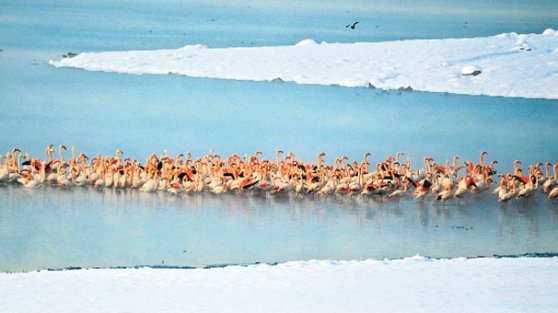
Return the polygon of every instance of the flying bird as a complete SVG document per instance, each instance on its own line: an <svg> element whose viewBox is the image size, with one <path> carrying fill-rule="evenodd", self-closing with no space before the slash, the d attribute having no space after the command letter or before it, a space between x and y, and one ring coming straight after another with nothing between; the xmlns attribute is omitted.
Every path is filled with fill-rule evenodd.
<svg viewBox="0 0 558 313"><path fill-rule="evenodd" d="M352 24L349 24L344 27L349 28L350 28L354 30L356 27L356 26L359 22L357 21Z"/></svg>

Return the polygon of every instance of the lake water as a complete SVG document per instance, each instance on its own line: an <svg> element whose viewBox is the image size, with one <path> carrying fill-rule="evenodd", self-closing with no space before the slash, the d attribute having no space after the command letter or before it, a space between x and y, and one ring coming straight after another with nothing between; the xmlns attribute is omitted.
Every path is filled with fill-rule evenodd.
<svg viewBox="0 0 558 313"><path fill-rule="evenodd" d="M99 191L80 188L73 190L60 190L56 188L29 190L22 188L0 188L0 262L2 271L19 271L46 268L132 266L139 265L192 266L316 259L333 259L400 258L418 254L436 257L467 257L522 254L528 252L556 252L558 239L558 208L555 202L550 202L539 195L532 200L501 205L492 197L484 195L444 206L432 200L404 199L400 201L387 201L364 198L251 196L246 194L228 194L220 196L209 194L182 195L178 197L165 194L145 194L136 190L124 191Z"/></svg>
<svg viewBox="0 0 558 313"><path fill-rule="evenodd" d="M142 159L154 152L206 154L212 147L222 155L252 153L258 149L271 158L276 148L295 152L300 159L312 160L319 151L327 152L326 162L344 154L355 160L368 150L374 162L402 150L418 163L427 154L442 163L455 155L476 160L480 151L489 151L488 160L499 160L498 171L509 171L514 159L521 159L525 165L542 161L558 162L558 102L554 100L531 100L349 88L204 79L173 76L139 76L53 68L46 63L68 52L172 48L199 43L214 47L292 44L309 37L317 41L342 42L485 36L504 32L539 33L549 27L557 28L558 7L554 1L539 1L522 4L518 1L473 2L465 9L457 2L445 2L443 6L435 2L390 4L382 2L354 3L348 7L332 2L281 2L265 5L248 1L232 5L216 1L205 4L169 2L42 2L0 3L0 152L15 147L42 157L47 144L74 146L81 152L111 154L121 147L127 156ZM556 204L541 198L500 208L494 199L483 198L447 208L406 199L397 204L330 199L270 199L228 195L221 197L202 195L177 198L128 192L61 191L47 188L30 191L12 187L0 187L0 271L77 266L130 266L140 264L199 265L262 261L269 262L315 258L342 259L401 257L417 254L436 256L468 256L557 251ZM354 32L345 28L346 23L361 21ZM457 226L474 227L467 231Z"/></svg>

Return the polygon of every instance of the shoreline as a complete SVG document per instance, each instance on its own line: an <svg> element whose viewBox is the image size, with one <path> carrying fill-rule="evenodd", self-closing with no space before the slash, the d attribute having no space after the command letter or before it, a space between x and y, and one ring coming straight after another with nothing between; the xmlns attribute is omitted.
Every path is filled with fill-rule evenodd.
<svg viewBox="0 0 558 313"><path fill-rule="evenodd" d="M276 266L280 266L285 264L298 263L329 262L334 264L368 262L406 262L410 260L419 259L430 262L437 261L466 260L491 259L495 260L502 259L519 259L558 258L558 252L533 252L529 253L525 253L505 255L496 255L486 256L482 255L471 257L462 256L450 257L434 257L417 255L400 258L386 258L380 259L370 258L359 260L342 260L314 259L276 262L260 262L238 263L211 264L200 266L178 265L155 265L151 264L124 266L116 266L100 267L94 266L90 267L74 266L69 266L61 268L46 268L23 271L0 271L0 274L25 274L30 273L55 272L105 270L140 270L144 269L161 270L202 270L221 269L231 267L237 267Z"/></svg>

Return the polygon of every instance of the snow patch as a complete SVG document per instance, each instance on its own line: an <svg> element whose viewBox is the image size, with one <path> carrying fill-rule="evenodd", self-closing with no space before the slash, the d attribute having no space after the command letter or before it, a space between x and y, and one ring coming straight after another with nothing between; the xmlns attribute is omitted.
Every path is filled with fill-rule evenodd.
<svg viewBox="0 0 558 313"><path fill-rule="evenodd" d="M311 39L304 39L296 44L295 46L312 46L317 45L319 44L315 41Z"/></svg>
<svg viewBox="0 0 558 313"><path fill-rule="evenodd" d="M523 258L435 259L416 256L400 260L330 261L319 260L287 262L275 266L263 264L244 267L240 266L206 269L101 269L35 272L10 274L0 273L0 311L13 313L26 312L202 312L372 312L547 312L558 306L558 258Z"/></svg>
<svg viewBox="0 0 558 313"><path fill-rule="evenodd" d="M558 78L555 67L547 65L557 61L558 32L548 28L543 34L523 34L509 33L488 37L456 39L394 41L388 42L332 43L319 43L310 39L305 39L294 45L271 47L208 48L202 45L192 45L173 50L133 51L90 53L83 53L71 58L64 58L48 62L55 67L71 67L89 70L136 74L175 74L196 77L259 81L281 81L305 84L334 85L348 87L372 87L382 89L398 89L402 87L412 86L413 90L434 92L513 97L558 99ZM459 72L465 76L477 73L476 79L455 80Z"/></svg>
<svg viewBox="0 0 558 313"><path fill-rule="evenodd" d="M555 31L551 28L549 28L545 30L542 34L542 35L546 36L550 36L555 34Z"/></svg>

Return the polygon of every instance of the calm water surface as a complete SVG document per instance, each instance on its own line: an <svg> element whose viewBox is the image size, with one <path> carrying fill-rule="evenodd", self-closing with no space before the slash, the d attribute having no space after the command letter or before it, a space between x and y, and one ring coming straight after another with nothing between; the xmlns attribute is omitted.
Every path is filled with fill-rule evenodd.
<svg viewBox="0 0 558 313"><path fill-rule="evenodd" d="M136 191L99 191L82 188L75 190L62 190L46 187L35 191L17 187L1 187L0 192L0 271L20 271L44 268L62 268L71 266L94 267L149 265L197 266L217 264L271 262L306 259L339 259L400 258L417 254L442 257L509 255L530 252L558 251L558 205L538 195L533 199L501 205L492 197L484 195L457 202L449 201L445 207L433 200L417 201L413 199L392 200L363 198L313 197L278 197L243 194L230 194L218 196L207 194L172 196L165 194L147 194Z"/></svg>
<svg viewBox="0 0 558 313"><path fill-rule="evenodd" d="M0 0L0 152L16 147L41 158L48 144L75 146L79 152L112 154L121 147L127 156L141 159L166 149L172 154L189 151L198 156L214 148L222 155L252 153L258 149L271 158L276 148L295 152L300 159L313 160L318 152L325 151L328 163L341 154L355 160L368 150L374 162L402 150L418 165L425 154L442 163L455 155L476 160L480 151L489 151L488 159L500 161L499 171L510 171L513 160L520 158L525 165L542 161L558 162L558 102L554 100L531 100L318 86L231 81L168 76L140 76L52 68L47 62L67 52L173 48L199 43L215 47L293 44L308 37L317 41L342 42L485 36L504 32L539 33L549 27L557 28L558 2L538 1L523 4L518 1L474 1L466 8L458 1L443 2L358 2L348 6L330 2L276 2L268 4L246 1L232 5L218 1L185 3L167 1L160 3L42 1L19 3ZM556 203L541 198L501 207L491 198L483 197L443 208L428 201L377 202L372 200L302 199L203 195L176 197L129 192L41 189L32 191L1 186L0 199L0 271L26 270L72 266L107 266L147 264L200 265L259 261L270 262L311 258L348 259L402 257L417 254L436 256L468 256L557 251ZM346 30L345 25L356 20L361 21L355 31Z"/></svg>

